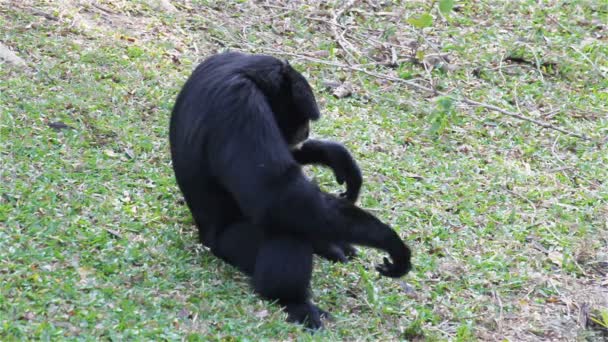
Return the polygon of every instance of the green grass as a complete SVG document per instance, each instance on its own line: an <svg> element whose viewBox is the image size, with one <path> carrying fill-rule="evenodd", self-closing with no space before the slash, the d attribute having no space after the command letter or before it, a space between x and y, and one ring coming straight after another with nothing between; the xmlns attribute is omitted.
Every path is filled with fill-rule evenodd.
<svg viewBox="0 0 608 342"><path fill-rule="evenodd" d="M327 23L338 7L274 2L272 8L251 2L173 1L179 12L169 13L155 9L151 1L101 1L99 6L29 1L0 5L0 41L27 62L26 68L0 63L0 340L42 339L185 340L257 341L262 340L499 340L594 339L607 334L600 314L608 309L606 277L608 270L608 43L608 6L600 1L457 2L457 11L444 18L433 8L434 25L419 32L407 23L408 17L428 11L432 2L405 2L373 7L361 1L340 17L353 59L344 52ZM204 57L228 47L253 52L277 52L314 56L317 51L329 51L326 62L362 64L367 70L433 85L444 92L486 102L591 138L586 141L486 110L408 89L404 85L307 59L288 57L312 82L324 116L314 127L314 136L342 141L360 162L365 181L359 204L393 226L415 251L413 272L400 280L379 278L373 268L383 254L363 248L360 259L343 266L316 259L313 285L315 302L332 312L337 320L313 336L290 324L276 305L258 299L247 286L247 279L197 244L196 229L174 181L168 150L168 118L175 96L194 66ZM429 70L405 57L421 57L440 52L448 55L450 67ZM325 80L346 80L354 85L353 97L336 99L322 86ZM325 190L339 192L330 170L315 168L307 170ZM381 65L371 57L391 58L387 43L394 44L400 65L395 69ZM508 56L522 57L529 65L501 61ZM61 121L72 128L56 130L47 125Z"/></svg>

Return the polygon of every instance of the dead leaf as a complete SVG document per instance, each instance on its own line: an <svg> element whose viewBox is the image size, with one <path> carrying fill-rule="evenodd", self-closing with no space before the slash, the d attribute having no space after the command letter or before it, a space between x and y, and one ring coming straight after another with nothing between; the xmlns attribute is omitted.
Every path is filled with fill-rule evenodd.
<svg viewBox="0 0 608 342"><path fill-rule="evenodd" d="M28 321L31 321L35 319L35 315L34 313L27 311L22 317L21 315L21 319Z"/></svg>
<svg viewBox="0 0 608 342"><path fill-rule="evenodd" d="M109 149L105 149L103 152L106 156L114 158L118 156L119 155L114 152L114 151Z"/></svg>
<svg viewBox="0 0 608 342"><path fill-rule="evenodd" d="M178 12L177 8L168 0L150 0L150 5L159 10L163 10L170 13L174 13Z"/></svg>
<svg viewBox="0 0 608 342"><path fill-rule="evenodd" d="M329 57L329 51L325 50L321 50L317 51L310 53L316 57Z"/></svg>
<svg viewBox="0 0 608 342"><path fill-rule="evenodd" d="M56 130L67 129L72 128L74 128L62 122L58 121L59 122L51 122L47 124L50 128L52 128Z"/></svg>
<svg viewBox="0 0 608 342"><path fill-rule="evenodd" d="M125 40L129 42L135 42L136 40L135 38L127 36L121 35L120 38L121 40Z"/></svg>
<svg viewBox="0 0 608 342"><path fill-rule="evenodd" d="M27 63L14 52L12 51L6 46L0 43L0 60L16 66L25 66Z"/></svg>
<svg viewBox="0 0 608 342"><path fill-rule="evenodd" d="M458 152L466 154L472 151L473 149L470 145L464 144L457 146L457 150Z"/></svg>
<svg viewBox="0 0 608 342"><path fill-rule="evenodd" d="M561 267L563 262L563 253L558 251L550 251L548 254L548 258L555 264Z"/></svg>
<svg viewBox="0 0 608 342"><path fill-rule="evenodd" d="M341 84L341 82L332 80L324 80L322 83L324 87L328 90L331 90L336 88L340 86Z"/></svg>
<svg viewBox="0 0 608 342"><path fill-rule="evenodd" d="M335 88L332 93L336 98L343 98L351 96L353 91L352 86L348 83L343 83L343 84Z"/></svg>
<svg viewBox="0 0 608 342"><path fill-rule="evenodd" d="M409 173L406 172L406 173L401 174L404 176L402 177L412 178L416 180L420 181L424 179L423 176L417 174Z"/></svg>
<svg viewBox="0 0 608 342"><path fill-rule="evenodd" d="M256 312L255 315L256 318L262 319L268 316L269 314L267 310L263 310Z"/></svg>
<svg viewBox="0 0 608 342"><path fill-rule="evenodd" d="M120 239L121 237L120 233L118 231L107 228L105 230L112 236L115 238L116 238Z"/></svg>
<svg viewBox="0 0 608 342"><path fill-rule="evenodd" d="M125 148L125 153L129 159L135 159L135 155L132 149L129 148Z"/></svg>
<svg viewBox="0 0 608 342"><path fill-rule="evenodd" d="M417 298L419 297L413 286L404 281L401 281L399 284L403 291L408 297L413 298Z"/></svg>
<svg viewBox="0 0 608 342"><path fill-rule="evenodd" d="M78 275L79 273L80 279L79 284L82 285L84 285L88 283L90 276L94 274L96 272L95 271L87 267L78 267L77 270Z"/></svg>
<svg viewBox="0 0 608 342"><path fill-rule="evenodd" d="M429 54L424 56L422 62L427 68L432 69L436 67L438 67L444 64L449 64L449 59L447 54Z"/></svg>
<svg viewBox="0 0 608 342"><path fill-rule="evenodd" d="M190 312L187 309L183 308L178 312L177 316L183 319L186 319L191 317L191 316Z"/></svg>

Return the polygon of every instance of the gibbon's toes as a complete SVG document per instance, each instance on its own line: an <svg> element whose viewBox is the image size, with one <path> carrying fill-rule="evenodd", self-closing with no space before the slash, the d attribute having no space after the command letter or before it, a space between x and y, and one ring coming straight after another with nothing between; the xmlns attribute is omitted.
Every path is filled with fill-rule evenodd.
<svg viewBox="0 0 608 342"><path fill-rule="evenodd" d="M327 318L331 319L331 315L327 312L319 308L313 304L309 302L310 303L298 303L290 304L286 306L286 310L288 314L288 321L303 324L307 329L315 331L323 328L321 318Z"/></svg>

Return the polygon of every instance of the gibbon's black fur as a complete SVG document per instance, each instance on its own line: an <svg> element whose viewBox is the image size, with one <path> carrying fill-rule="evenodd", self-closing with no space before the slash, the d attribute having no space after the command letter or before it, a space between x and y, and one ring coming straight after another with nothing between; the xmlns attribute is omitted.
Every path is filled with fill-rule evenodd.
<svg viewBox="0 0 608 342"><path fill-rule="evenodd" d="M322 327L320 318L328 314L311 303L309 292L314 252L331 260L344 261L356 253L351 244L368 246L386 251L389 255L377 269L384 276L399 277L410 271L410 250L390 227L355 205L362 181L360 170L348 151L340 144L324 141L308 140L309 121L318 119L320 115L312 90L305 78L286 62L273 57L229 52L212 56L199 65L187 81L176 100L170 123L170 141L173 166L177 182L198 227L200 239L216 255L251 277L253 287L262 297L280 302L288 314L288 320L303 323L314 329ZM346 182L347 190L343 199L325 193L302 174L301 165L316 164L329 166L340 183Z"/></svg>

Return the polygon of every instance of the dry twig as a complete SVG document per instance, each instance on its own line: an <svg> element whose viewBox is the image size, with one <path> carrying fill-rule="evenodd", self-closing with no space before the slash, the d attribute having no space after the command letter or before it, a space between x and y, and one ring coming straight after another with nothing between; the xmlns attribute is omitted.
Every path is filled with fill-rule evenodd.
<svg viewBox="0 0 608 342"><path fill-rule="evenodd" d="M333 14L332 20L330 24L332 33L337 42L345 53L349 56L351 60L356 60L351 50L356 50L351 43L347 41L344 37L345 30L341 32L338 32L338 27L342 27L341 26L338 21L341 16L354 5L355 0L349 0L340 10ZM350 61L346 61L349 63L350 65Z"/></svg>
<svg viewBox="0 0 608 342"><path fill-rule="evenodd" d="M59 21L59 18L55 16L45 12L39 9L32 7L27 6L25 7L21 7L30 11L31 13L32 14L36 16L41 16L48 20L55 21Z"/></svg>
<svg viewBox="0 0 608 342"><path fill-rule="evenodd" d="M324 60L300 54L287 52L273 49L267 52L296 57L313 62L356 71L375 77L401 83L406 85L411 88L436 95L448 97L456 101L473 106L482 107L520 120L529 122L541 127L553 130L587 141L593 140L584 134L569 131L557 126L512 112L500 107L490 104L473 100L463 96L453 95L406 80L396 77L371 71L354 66Z"/></svg>

